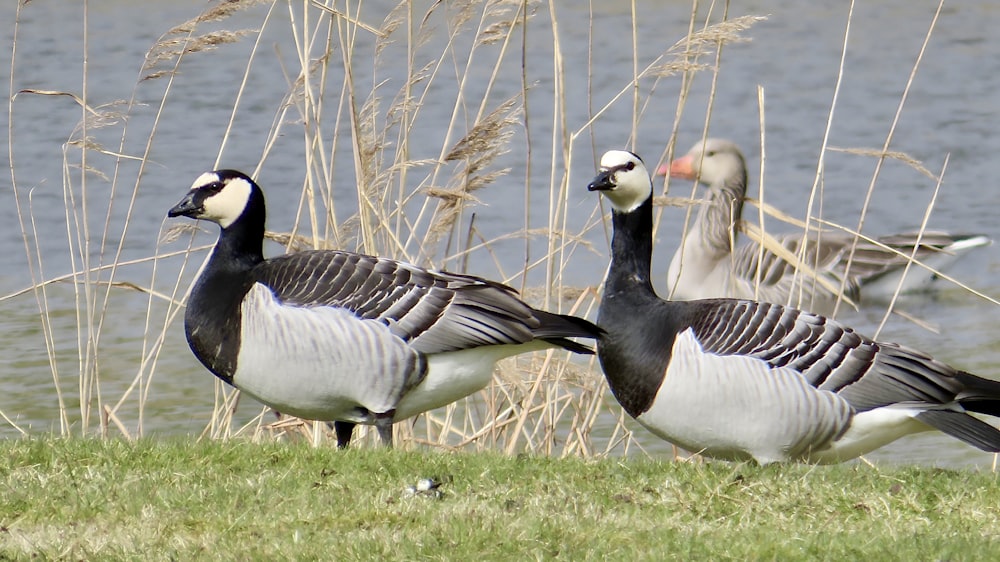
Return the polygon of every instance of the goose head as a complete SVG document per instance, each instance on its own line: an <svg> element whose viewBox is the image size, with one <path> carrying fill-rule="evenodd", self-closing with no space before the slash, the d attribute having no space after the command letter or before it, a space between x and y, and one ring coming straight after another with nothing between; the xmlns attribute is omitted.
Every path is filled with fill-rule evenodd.
<svg viewBox="0 0 1000 562"><path fill-rule="evenodd" d="M600 162L600 172L588 186L588 191L601 191L609 200L615 210L621 213L627 213L636 209L652 196L652 183L648 172L641 158L632 152L620 150L610 150L603 155Z"/></svg>
<svg viewBox="0 0 1000 562"><path fill-rule="evenodd" d="M216 223L225 230L251 209L263 210L263 193L251 178L241 172L233 170L217 170L202 174L196 179L187 195L177 204L168 211L168 217L186 216L193 219L208 220Z"/></svg>
<svg viewBox="0 0 1000 562"><path fill-rule="evenodd" d="M745 174L746 165L743 155L735 143L723 139L709 138L694 145L685 155L674 160L668 165L661 166L657 171L658 176L667 175L671 177L699 181L707 185L719 185L730 179Z"/></svg>

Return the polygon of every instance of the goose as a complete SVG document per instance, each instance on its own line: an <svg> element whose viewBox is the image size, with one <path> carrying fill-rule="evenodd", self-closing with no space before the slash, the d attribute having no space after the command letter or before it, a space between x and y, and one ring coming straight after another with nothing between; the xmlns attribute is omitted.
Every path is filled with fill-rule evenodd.
<svg viewBox="0 0 1000 562"><path fill-rule="evenodd" d="M261 188L248 176L236 170L219 170L201 174L181 201L167 214L217 222L221 232L209 259L192 286L184 316L185 336L196 358L217 377L277 411L310 420L333 421L339 448L348 447L355 424L374 424L384 445L392 446L392 423L448 404L484 388L489 383L496 361L511 355L553 347L590 355L593 349L567 338L595 338L601 330L584 319L536 310L518 299L513 288L478 277L432 270L394 260L344 251L318 250L300 252L264 259L262 249L265 230L265 200Z"/></svg>
<svg viewBox="0 0 1000 562"><path fill-rule="evenodd" d="M610 200L613 230L611 259L596 320L605 333L597 339L597 356L614 397L632 418L656 435L680 447L713 458L737 461L835 463L858 457L910 433L936 429L983 450L1000 452L1000 431L968 412L1000 416L1000 383L949 366L920 351L893 343L877 342L832 319L781 305L740 299L662 300L649 280L652 251L652 180L641 159L630 151L612 150L601 157L600 172L587 187Z"/></svg>
<svg viewBox="0 0 1000 562"><path fill-rule="evenodd" d="M694 145L685 155L658 169L656 174L697 181L708 186L708 203L702 206L683 242L674 255L668 271L668 283L673 298L686 300L717 297L745 298L780 303L797 303L811 311L828 315L834 313L838 292L843 282L845 296L855 304L861 299L887 299L894 292L913 248L919 243L916 259L941 272L972 249L991 244L989 237L977 234L954 235L943 232L909 232L880 237L877 244L858 239L848 275L847 268L854 236L837 230L813 233L805 240L804 263L826 282L818 282L801 271L797 276L795 266L770 251L761 252L759 244L752 242L732 247L737 238L736 223L740 218L747 187L747 170L744 157L737 145L727 140L710 138ZM909 268L902 292L924 289L937 277L931 270L919 266ZM792 254L799 255L802 234L785 234L774 238Z"/></svg>

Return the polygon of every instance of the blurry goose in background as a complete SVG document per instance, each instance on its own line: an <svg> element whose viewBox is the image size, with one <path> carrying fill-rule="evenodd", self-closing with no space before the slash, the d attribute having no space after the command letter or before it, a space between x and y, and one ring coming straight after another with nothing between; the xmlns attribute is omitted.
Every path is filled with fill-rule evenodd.
<svg viewBox="0 0 1000 562"><path fill-rule="evenodd" d="M797 275L793 264L766 249L760 255L760 244L751 241L733 248L733 241L737 240L736 221L740 220L747 187L747 170L743 154L733 142L720 139L708 139L694 145L687 154L660 168L657 174L698 181L708 186L708 202L702 205L693 224L671 261L668 277L672 298L684 300L719 297L744 298L779 303L797 303L801 294L801 307L822 314L831 314L846 271L854 237L848 233L836 231L812 232L807 239L804 257L798 258L826 281L825 286L803 271ZM859 238L844 288L844 295L856 304L860 298L888 298L895 291L909 256L918 240L917 232L880 237L878 242L903 254L899 254ZM971 249L991 244L991 240L984 235L958 235L926 231L914 258L939 271L946 269ZM930 270L915 264L907 273L903 292L924 288L936 277ZM799 256L802 234L775 235L776 240L792 254Z"/></svg>
<svg viewBox="0 0 1000 562"><path fill-rule="evenodd" d="M535 310L517 298L513 288L476 277L429 270L397 261L342 251L307 251L265 259L262 253L265 223L265 203L262 191L252 179L236 170L219 170L200 175L182 201L168 211L170 217L184 216L216 222L222 229L212 254L192 287L185 314L185 335L196 357L217 377L278 411L310 420L334 421L339 446L347 447L355 424L375 424L384 443L391 446L391 423L449 404L482 389L490 382L496 361L511 355L553 347L592 355L592 349L566 338L595 338L601 331L587 320Z"/></svg>
<svg viewBox="0 0 1000 562"><path fill-rule="evenodd" d="M967 412L1000 416L1000 384L953 368L921 352L900 345L873 341L830 319L780 305L733 299L716 299L672 302L659 299L649 279L652 250L652 181L639 156L617 149L602 156L599 173L587 188L601 192L611 202L613 230L612 255L598 315L598 324L606 331L597 342L598 357L613 394L628 414L659 437L693 452L720 459L736 460L753 459L760 463L787 461L834 463L857 457L910 433L936 429L988 452L1000 451L1000 431Z"/></svg>

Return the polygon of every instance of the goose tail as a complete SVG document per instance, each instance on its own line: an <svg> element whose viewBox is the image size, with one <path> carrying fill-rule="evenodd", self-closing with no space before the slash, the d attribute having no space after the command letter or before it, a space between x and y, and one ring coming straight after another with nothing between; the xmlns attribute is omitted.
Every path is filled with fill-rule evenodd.
<svg viewBox="0 0 1000 562"><path fill-rule="evenodd" d="M536 310L534 315L539 322L539 326L533 329L533 334L537 338L575 353L593 355L595 351L590 347L568 339L573 337L595 339L603 334L604 330L587 320L570 315L565 315Z"/></svg>
<svg viewBox="0 0 1000 562"><path fill-rule="evenodd" d="M935 409L924 411L916 415L916 419L966 443L987 452L1000 452L1000 430L987 423L964 412L945 409Z"/></svg>
<svg viewBox="0 0 1000 562"><path fill-rule="evenodd" d="M945 433L987 452L1000 452L1000 430L986 422L970 415L966 411L993 416L1000 416L1000 382L982 377L960 370L954 377L962 385L962 389L956 397L956 401L965 411L954 409L938 409L924 411L917 415L917 419Z"/></svg>

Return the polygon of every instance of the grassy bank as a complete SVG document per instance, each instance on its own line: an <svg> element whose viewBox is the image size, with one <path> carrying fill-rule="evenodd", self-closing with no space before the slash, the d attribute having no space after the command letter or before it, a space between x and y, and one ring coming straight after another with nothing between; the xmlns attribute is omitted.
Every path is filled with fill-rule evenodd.
<svg viewBox="0 0 1000 562"><path fill-rule="evenodd" d="M34 440L3 441L0 494L0 556L81 559L408 559L723 559L821 558L838 559L987 559L1000 549L1000 491L995 474L915 468L874 468L862 465L823 467L677 463L613 458L589 460L491 454L315 449L300 444L142 440L136 445L117 440ZM437 494L411 491L426 477L442 482Z"/></svg>

